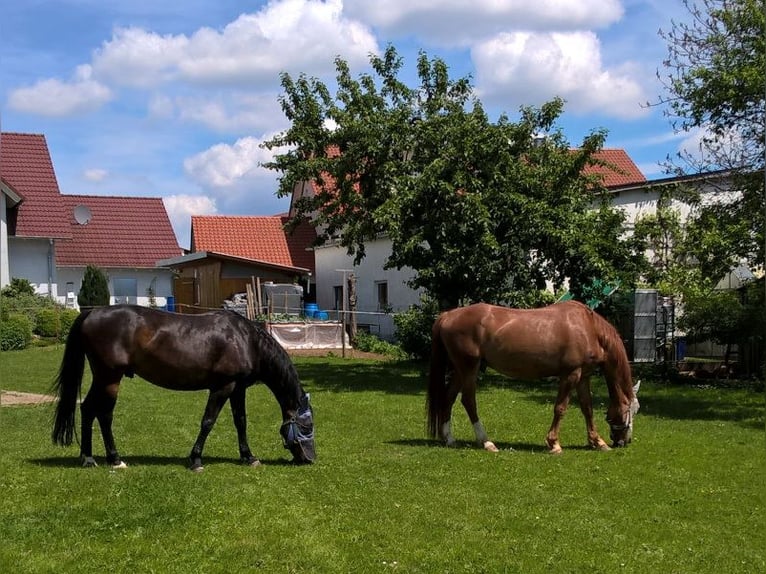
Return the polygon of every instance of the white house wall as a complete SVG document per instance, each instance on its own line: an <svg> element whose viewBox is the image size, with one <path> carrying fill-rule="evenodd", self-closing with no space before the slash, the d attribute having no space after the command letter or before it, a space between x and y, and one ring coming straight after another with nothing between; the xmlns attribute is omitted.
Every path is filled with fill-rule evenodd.
<svg viewBox="0 0 766 574"><path fill-rule="evenodd" d="M366 244L366 256L358 266L353 266L353 257L348 256L344 247L338 246L329 246L317 248L315 252L317 301L319 308L323 310L333 310L335 305L335 287L343 284L343 272L337 270L350 270L356 275L357 317L358 325L369 327L371 333L391 340L394 336L395 330L392 314L378 312L377 306L377 283L385 281L388 285L388 301L390 310L394 313L406 310L412 305L420 303L420 292L410 288L406 283L415 273L409 268L385 270L384 265L391 251L391 243L389 239L381 238Z"/></svg>
<svg viewBox="0 0 766 574"><path fill-rule="evenodd" d="M57 295L56 270L53 264L55 255L53 241L48 239L34 239L10 237L8 241L9 266L10 278L25 278L33 285L37 294L50 294L55 298Z"/></svg>
<svg viewBox="0 0 766 574"><path fill-rule="evenodd" d="M0 288L4 287L10 283L9 249L8 240L7 211L7 200L4 192L0 189Z"/></svg>
<svg viewBox="0 0 766 574"><path fill-rule="evenodd" d="M151 303L148 291L151 287L155 293L154 304L159 307L164 307L167 303L167 297L173 295L173 272L166 269L113 269L107 268L103 270L108 277L110 296L110 304L120 303L114 295L114 279L119 278L137 279L137 295L135 303L144 306L149 306ZM56 300L63 304L68 304L77 308L76 299L82 284L85 268L79 267L60 267L58 271L58 282L57 287L59 295ZM74 301L67 301L67 292L71 290Z"/></svg>

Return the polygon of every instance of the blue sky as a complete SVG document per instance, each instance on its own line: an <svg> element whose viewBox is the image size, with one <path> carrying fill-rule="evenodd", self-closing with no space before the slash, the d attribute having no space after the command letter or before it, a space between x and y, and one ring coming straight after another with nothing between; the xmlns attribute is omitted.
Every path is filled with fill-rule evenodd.
<svg viewBox="0 0 766 574"><path fill-rule="evenodd" d="M0 125L3 131L41 133L46 136L62 193L163 197L181 246L188 247L191 214L270 215L286 211L290 200L275 197L277 175L259 166L270 157L258 144L288 126L278 104L280 72L305 73L331 83L337 54L349 62L355 73L365 72L369 54L393 44L404 58L410 78L419 49L448 62L453 77L471 74L479 97L493 116L506 111L512 117L521 105L538 105L558 95L567 101L561 125L573 146L596 127L608 129L607 147L624 148L650 180L664 176L658 163L681 149L695 146L696 134L674 133L662 109L641 105L657 99L663 89L655 77L667 50L657 31L688 17L681 0L389 0L380 3L363 0L182 1L129 0L29 0L4 3L0 18Z"/></svg>

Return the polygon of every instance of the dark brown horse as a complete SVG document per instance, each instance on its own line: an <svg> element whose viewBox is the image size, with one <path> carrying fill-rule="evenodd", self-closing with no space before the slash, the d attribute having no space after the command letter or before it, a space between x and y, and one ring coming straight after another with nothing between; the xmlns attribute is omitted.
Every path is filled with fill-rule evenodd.
<svg viewBox="0 0 766 574"><path fill-rule="evenodd" d="M290 450L296 462L305 463L314 461L313 419L308 395L304 392L293 364L285 351L268 332L233 311L223 311L197 315L184 315L131 305L118 305L85 311L77 317L68 336L63 359L55 385L58 397L52 436L54 443L68 446L73 441L76 407L87 357L94 380L81 405L81 423L80 452L84 466L95 466L92 451L92 428L94 420L98 419L106 451L107 462L118 469L124 467L115 445L112 430L112 418L122 377L138 375L156 385L173 390L209 390L209 395L199 433L190 454L190 469L201 470L204 444L224 404L229 400L238 437L240 461L253 466L260 464L248 445L246 429L245 390L259 380L271 390L281 408L283 422L280 430L286 448Z"/></svg>
<svg viewBox="0 0 766 574"><path fill-rule="evenodd" d="M477 376L482 362L507 376L529 380L556 376L560 380L552 424L545 439L550 453L560 453L559 428L573 390L577 391L580 407L586 421L588 444L595 449L608 450L608 446L599 435L594 424L589 377L600 367L606 379L610 401L607 413L613 446L626 446L632 438L632 420L639 406L636 396L638 385L633 386L629 362L620 336L610 323L581 303L569 301L538 309L523 310L480 304L455 309L442 313L434 323L429 387L427 396L428 430L432 437L440 436L449 444L454 443L450 424L452 408L458 394L462 393L462 403L473 426L477 441L493 453L497 448L488 438L477 413L476 400Z"/></svg>

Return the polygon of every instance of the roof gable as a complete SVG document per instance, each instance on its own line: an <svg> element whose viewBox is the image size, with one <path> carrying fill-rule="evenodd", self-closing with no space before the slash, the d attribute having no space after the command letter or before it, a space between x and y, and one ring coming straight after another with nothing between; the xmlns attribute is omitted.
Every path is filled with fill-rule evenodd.
<svg viewBox="0 0 766 574"><path fill-rule="evenodd" d="M604 186L608 188L619 186L646 182L646 178L628 155L623 149L602 149L594 154L595 159L607 165L588 165L584 170L585 175L600 175Z"/></svg>
<svg viewBox="0 0 766 574"><path fill-rule="evenodd" d="M44 135L3 132L0 136L0 174L2 181L23 199L16 208L15 228L11 231L18 237L71 238L71 232L59 189L46 141Z"/></svg>
<svg viewBox="0 0 766 574"><path fill-rule="evenodd" d="M161 198L72 195L61 195L62 201L66 209L66 222L71 228L72 241L58 241L56 249L56 265L61 266L84 266L90 264L101 267L122 268L154 268L158 260L176 257L182 253ZM75 209L78 205L87 207L91 216L84 225L75 220Z"/></svg>
<svg viewBox="0 0 766 574"><path fill-rule="evenodd" d="M310 249L316 239L316 232L309 224L299 224L291 234L283 229L289 217L283 216L192 216L191 225L191 252L209 251L289 267L300 267L315 271L314 254Z"/></svg>

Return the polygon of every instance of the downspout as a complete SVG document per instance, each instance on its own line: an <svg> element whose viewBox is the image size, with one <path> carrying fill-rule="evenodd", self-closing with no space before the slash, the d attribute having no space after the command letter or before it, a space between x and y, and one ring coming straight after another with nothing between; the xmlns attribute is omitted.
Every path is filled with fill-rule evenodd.
<svg viewBox="0 0 766 574"><path fill-rule="evenodd" d="M49 298L53 299L52 287L53 283L53 271L54 273L53 264L53 260L54 240L49 238L48 263L48 294Z"/></svg>

